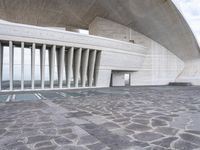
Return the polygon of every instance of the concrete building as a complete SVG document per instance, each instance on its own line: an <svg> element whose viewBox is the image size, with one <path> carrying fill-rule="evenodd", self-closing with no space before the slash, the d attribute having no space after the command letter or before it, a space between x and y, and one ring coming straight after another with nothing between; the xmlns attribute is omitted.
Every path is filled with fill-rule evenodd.
<svg viewBox="0 0 200 150"><path fill-rule="evenodd" d="M199 46L190 28L181 13L171 0L84 0L86 1L78 0L36 0L0 0L0 10L1 14L0 19L8 21L0 23L0 90L29 90L74 88L121 86L129 85L133 86L144 85L166 85L170 82L190 82L195 85L200 85L200 52ZM24 77L27 72L24 66L26 60L24 53L29 50L31 58L27 60L31 63L30 69L31 77L29 83L30 87L25 86L26 84ZM16 57L15 53L16 49L20 49L20 71L14 71L15 67L14 60ZM40 67L40 78L36 80L36 62ZM84 29L88 30L90 35L84 35L76 32L80 29ZM3 61L8 60L9 69L5 70ZM20 82L18 83L13 76L20 73ZM3 77L4 71L7 71L8 82ZM40 55L38 63L36 58L36 50ZM46 69L48 69L49 79L46 78ZM8 51L9 57L5 57L5 51ZM52 28L64 28L66 31L61 30ZM124 82L126 74L128 81ZM45 62L48 60L48 68Z"/></svg>

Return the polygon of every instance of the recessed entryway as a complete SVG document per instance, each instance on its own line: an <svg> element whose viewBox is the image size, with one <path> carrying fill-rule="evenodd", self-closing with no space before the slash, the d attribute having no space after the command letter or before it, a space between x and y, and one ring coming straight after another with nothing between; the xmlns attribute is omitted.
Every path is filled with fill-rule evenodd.
<svg viewBox="0 0 200 150"><path fill-rule="evenodd" d="M125 86L130 86L130 73L125 73L124 76L125 82Z"/></svg>
<svg viewBox="0 0 200 150"><path fill-rule="evenodd" d="M111 80L111 84L109 84L113 87L122 86L130 86L130 72L126 71L112 71Z"/></svg>

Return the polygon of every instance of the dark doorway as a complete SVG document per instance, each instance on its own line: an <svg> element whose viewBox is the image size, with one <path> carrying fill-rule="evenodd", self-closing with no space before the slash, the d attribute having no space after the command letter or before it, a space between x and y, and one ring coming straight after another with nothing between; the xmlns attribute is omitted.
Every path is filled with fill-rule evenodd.
<svg viewBox="0 0 200 150"><path fill-rule="evenodd" d="M125 82L125 86L130 86L130 73L126 73L124 74Z"/></svg>

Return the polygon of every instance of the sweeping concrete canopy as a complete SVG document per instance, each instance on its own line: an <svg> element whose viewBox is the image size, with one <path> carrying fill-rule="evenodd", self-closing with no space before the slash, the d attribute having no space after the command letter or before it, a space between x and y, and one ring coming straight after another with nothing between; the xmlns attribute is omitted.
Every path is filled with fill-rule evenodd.
<svg viewBox="0 0 200 150"><path fill-rule="evenodd" d="M185 61L200 57L199 51L199 47L193 34L191 30L181 14L174 4L171 0L83 0L22 0L0 0L0 6L1 18L5 20L20 23L42 26L49 26L62 27L71 26L79 28L87 28L92 21L97 16L105 18L130 27L139 32L149 37L164 46L175 54L180 58Z"/></svg>

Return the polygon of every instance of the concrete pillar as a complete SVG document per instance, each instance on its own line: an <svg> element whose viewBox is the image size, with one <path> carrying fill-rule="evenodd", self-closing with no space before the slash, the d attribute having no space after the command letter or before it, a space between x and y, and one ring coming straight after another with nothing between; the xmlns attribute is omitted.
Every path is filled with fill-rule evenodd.
<svg viewBox="0 0 200 150"><path fill-rule="evenodd" d="M35 87L35 47L36 47L35 43L32 44L31 55L31 88L34 89Z"/></svg>
<svg viewBox="0 0 200 150"><path fill-rule="evenodd" d="M96 87L98 79L99 71L100 67L99 69L100 65L101 55L101 51L97 51L96 58L95 68L94 77L94 84Z"/></svg>
<svg viewBox="0 0 200 150"><path fill-rule="evenodd" d="M98 72L98 78L96 80L96 85L94 86L99 87L109 87L111 82L111 70L109 69L99 69Z"/></svg>
<svg viewBox="0 0 200 150"><path fill-rule="evenodd" d="M0 92L2 89L2 84L3 70L3 47L1 42L0 45Z"/></svg>
<svg viewBox="0 0 200 150"><path fill-rule="evenodd" d="M41 73L40 71L41 75L41 89L44 89L45 85L45 62L46 50L46 46L44 43L42 46L42 50L40 52L40 65Z"/></svg>
<svg viewBox="0 0 200 150"><path fill-rule="evenodd" d="M51 60L52 48L50 49L48 49L48 54L49 60L48 58L49 64L49 84L51 80Z"/></svg>
<svg viewBox="0 0 200 150"><path fill-rule="evenodd" d="M24 42L21 42L21 90L24 90Z"/></svg>
<svg viewBox="0 0 200 150"><path fill-rule="evenodd" d="M61 52L61 48L57 48L59 49L56 49L56 53L57 67L57 71L58 79L58 83L59 85L60 77L60 62Z"/></svg>
<svg viewBox="0 0 200 150"><path fill-rule="evenodd" d="M50 51L50 57L49 61L50 61L49 67L50 71L50 88L52 89L54 86L54 79L55 65L55 59L56 49L56 45L53 45Z"/></svg>
<svg viewBox="0 0 200 150"><path fill-rule="evenodd" d="M81 83L82 87L85 87L86 85L86 81L87 77L86 79L87 75L88 62L89 54L89 49L82 51L82 55L81 66Z"/></svg>
<svg viewBox="0 0 200 150"><path fill-rule="evenodd" d="M74 63L73 67L74 81L74 86L77 87L78 87L78 82L80 70L81 56L82 49L80 48L74 51L74 61L73 65Z"/></svg>
<svg viewBox="0 0 200 150"><path fill-rule="evenodd" d="M58 59L57 57L58 63L57 62L58 66L58 76L59 88L62 88L63 82L63 74L64 64L65 50L65 46L64 46L59 50L58 55Z"/></svg>
<svg viewBox="0 0 200 150"><path fill-rule="evenodd" d="M66 80L67 86L69 89L71 85L70 84L71 79L72 69L73 58L74 48L73 47L69 49L66 53L65 57L65 61L66 65L65 64L66 74Z"/></svg>
<svg viewBox="0 0 200 150"><path fill-rule="evenodd" d="M9 82L10 86L9 84L10 88L11 92L13 89L13 64L14 66L13 60L14 56L13 58L13 42L11 41L9 41L9 76L10 84Z"/></svg>
<svg viewBox="0 0 200 150"><path fill-rule="evenodd" d="M88 81L89 87L92 87L94 76L95 63L96 57L96 50L90 50L89 59L88 74Z"/></svg>
<svg viewBox="0 0 200 150"><path fill-rule="evenodd" d="M135 84L135 75L134 77L135 73L138 73L136 72L131 72L129 76L130 81L128 82L130 82L130 86L134 86Z"/></svg>

